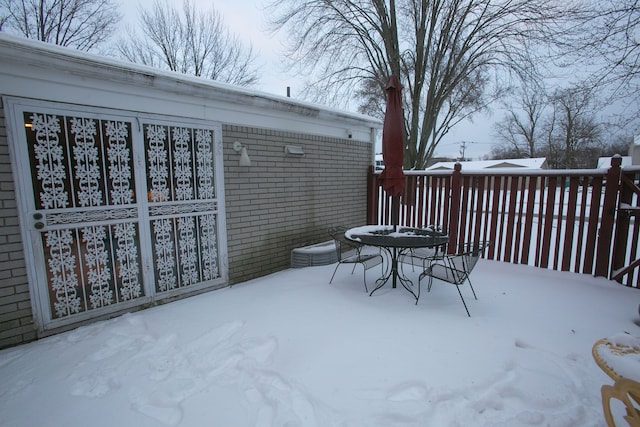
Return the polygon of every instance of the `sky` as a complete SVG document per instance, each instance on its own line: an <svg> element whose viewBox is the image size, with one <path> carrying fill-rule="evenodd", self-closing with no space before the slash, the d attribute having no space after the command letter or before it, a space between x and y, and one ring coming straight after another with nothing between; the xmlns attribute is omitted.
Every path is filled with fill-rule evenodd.
<svg viewBox="0 0 640 427"><path fill-rule="evenodd" d="M258 56L258 62L261 66L260 81L256 89L285 97L287 93L287 86L291 87L292 97L302 88L300 80L285 76L281 60L282 47L281 36L269 34L263 9L264 1L260 0L192 0L201 10L208 11L213 5L220 14L229 30L240 38L244 43L253 47ZM136 11L138 7L149 9L155 0L136 0L130 1L120 0L120 9L123 16L123 25L136 23ZM174 4L178 7L182 6L184 0L168 0L170 4Z"/></svg>
<svg viewBox="0 0 640 427"><path fill-rule="evenodd" d="M287 74L282 63L283 41L286 34L271 35L267 30L267 24L264 10L267 0L217 0L213 2L209 0L192 0L200 7L207 10L213 5L222 16L229 30L237 35L247 44L251 44L258 55L258 62L261 66L260 82L255 89L285 97L289 86L292 98L296 98L304 88L303 81L299 78ZM438 156L456 158L460 156L462 140L466 142L465 157L471 160L478 160L484 155L490 152L492 145L492 124L500 115L478 115L473 122L469 121L464 122L453 128L440 144L436 152ZM120 0L121 11L124 16L123 23L135 23L135 16L138 5L144 8L149 8L155 0L137 0L130 1ZM182 6L182 0L168 0L173 4Z"/></svg>
<svg viewBox="0 0 640 427"><path fill-rule="evenodd" d="M293 269L93 324L0 352L0 426L15 427L130 427L437 427L441 426L512 427L546 426L561 427L604 427L600 387L613 382L595 363L590 350L599 338L623 336L628 345L640 350L639 291L602 278L480 259L471 276L478 299L474 300L468 284L461 288L472 317L467 315L454 286L436 281L429 293L424 282L419 303L402 286L394 289L388 284L371 296L364 292L361 266L351 275L351 266L340 266L330 286L328 282L336 264ZM631 372L640 373L640 353L626 359ZM380 271L375 268L366 271L370 289ZM418 273L405 266L405 273L416 284ZM614 412L620 421L621 408L614 404Z"/></svg>

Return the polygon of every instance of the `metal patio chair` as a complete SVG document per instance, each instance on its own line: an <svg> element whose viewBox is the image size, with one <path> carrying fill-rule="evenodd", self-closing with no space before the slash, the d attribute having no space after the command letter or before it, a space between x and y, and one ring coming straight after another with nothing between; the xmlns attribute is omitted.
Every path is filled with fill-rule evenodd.
<svg viewBox="0 0 640 427"><path fill-rule="evenodd" d="M429 267L427 266L434 261L443 259L446 252L446 245L440 245L442 246L418 248L412 248L400 255L399 260L402 264L410 264L413 272L416 266L424 270ZM441 231L432 231L435 234L446 236L446 233Z"/></svg>
<svg viewBox="0 0 640 427"><path fill-rule="evenodd" d="M383 256L379 253L363 253L365 245L349 240L345 236L346 227L342 226L330 227L328 232L335 242L338 259L338 263L335 268L329 283L332 283L334 277L341 264L353 264L352 273L353 274L358 263L363 266L364 283L366 292L368 292L366 277L366 271L371 268L381 264L381 271L383 268Z"/></svg>
<svg viewBox="0 0 640 427"><path fill-rule="evenodd" d="M420 296L421 280L426 277L429 277L427 292L431 290L434 278L451 284L455 285L469 318L470 314L460 288L466 282L468 282L474 297L477 301L477 296L471 282L469 275L476 265L478 260L489 243L483 242L478 243L470 243L465 245L463 251L456 254L446 254L440 259L431 262L427 268L420 274L418 282L418 291L416 305Z"/></svg>

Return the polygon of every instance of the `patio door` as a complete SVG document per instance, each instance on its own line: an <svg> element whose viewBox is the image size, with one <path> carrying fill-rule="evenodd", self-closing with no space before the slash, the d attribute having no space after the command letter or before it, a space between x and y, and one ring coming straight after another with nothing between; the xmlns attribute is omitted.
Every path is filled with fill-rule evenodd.
<svg viewBox="0 0 640 427"><path fill-rule="evenodd" d="M21 224L36 320L41 330L74 323L203 288L226 284L226 252L225 247L220 126L148 115L6 98L4 103L8 118L9 139L17 178L16 187L20 209Z"/></svg>

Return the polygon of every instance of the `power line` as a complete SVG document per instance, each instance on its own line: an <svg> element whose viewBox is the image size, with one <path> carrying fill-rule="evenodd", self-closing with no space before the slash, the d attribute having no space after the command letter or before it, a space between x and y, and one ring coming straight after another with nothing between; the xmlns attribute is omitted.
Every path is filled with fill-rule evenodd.
<svg viewBox="0 0 640 427"><path fill-rule="evenodd" d="M465 160L465 152L468 144L476 143L476 141L465 141L463 140L459 142L460 146L460 150L459 151L460 155L460 159L458 160Z"/></svg>

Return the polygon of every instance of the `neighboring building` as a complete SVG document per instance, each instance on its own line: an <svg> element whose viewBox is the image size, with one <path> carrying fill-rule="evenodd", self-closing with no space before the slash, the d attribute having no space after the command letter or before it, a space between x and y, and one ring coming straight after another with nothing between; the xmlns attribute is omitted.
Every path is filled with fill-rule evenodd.
<svg viewBox="0 0 640 427"><path fill-rule="evenodd" d="M509 159L495 160L473 161L453 161L439 162L427 168L426 171L445 170L453 170L456 163L460 163L462 166L462 171L473 171L491 169L525 169L529 170L534 169L548 169L546 158L529 158L527 159Z"/></svg>
<svg viewBox="0 0 640 427"><path fill-rule="evenodd" d="M17 344L98 319L236 283L288 268L292 248L328 240L327 227L338 224L353 225L366 223L367 172L374 159L374 143L381 124L379 120L198 78L122 62L0 33L0 214L0 347Z"/></svg>
<svg viewBox="0 0 640 427"><path fill-rule="evenodd" d="M611 164L612 157L602 157L598 159L597 168L608 168L612 165ZM631 166L635 163L633 163L633 158L630 156L620 156L622 160L621 165L621 167Z"/></svg>
<svg viewBox="0 0 640 427"><path fill-rule="evenodd" d="M632 164L635 165L640 165L640 135L635 135L634 140L631 145L630 144L628 155L633 158L632 159Z"/></svg>

